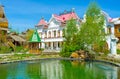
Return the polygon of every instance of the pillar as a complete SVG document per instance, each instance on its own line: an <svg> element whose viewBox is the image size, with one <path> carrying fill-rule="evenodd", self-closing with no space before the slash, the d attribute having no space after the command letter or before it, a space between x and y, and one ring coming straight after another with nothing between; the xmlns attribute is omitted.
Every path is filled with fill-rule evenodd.
<svg viewBox="0 0 120 79"><path fill-rule="evenodd" d="M43 41L41 44L41 48L45 48L45 43Z"/></svg>
<svg viewBox="0 0 120 79"><path fill-rule="evenodd" d="M58 30L56 30L56 37L58 37Z"/></svg>
<svg viewBox="0 0 120 79"><path fill-rule="evenodd" d="M58 42L56 42L56 50L58 50Z"/></svg>
<svg viewBox="0 0 120 79"><path fill-rule="evenodd" d="M60 32L60 37L64 36L62 35L63 33L61 29Z"/></svg>
<svg viewBox="0 0 120 79"><path fill-rule="evenodd" d="M53 37L53 31L51 29L51 37Z"/></svg>
<svg viewBox="0 0 120 79"><path fill-rule="evenodd" d="M51 42L51 49L53 49L53 42Z"/></svg>
<svg viewBox="0 0 120 79"><path fill-rule="evenodd" d="M48 39L49 32L48 30L47 33L47 37Z"/></svg>

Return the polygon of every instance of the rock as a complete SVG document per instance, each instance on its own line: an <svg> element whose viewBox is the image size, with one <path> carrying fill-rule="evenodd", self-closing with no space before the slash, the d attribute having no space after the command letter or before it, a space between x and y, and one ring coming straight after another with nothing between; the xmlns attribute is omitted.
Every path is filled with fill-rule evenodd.
<svg viewBox="0 0 120 79"><path fill-rule="evenodd" d="M79 55L78 54L74 52L75 53L72 53L70 57L73 58L79 58Z"/></svg>

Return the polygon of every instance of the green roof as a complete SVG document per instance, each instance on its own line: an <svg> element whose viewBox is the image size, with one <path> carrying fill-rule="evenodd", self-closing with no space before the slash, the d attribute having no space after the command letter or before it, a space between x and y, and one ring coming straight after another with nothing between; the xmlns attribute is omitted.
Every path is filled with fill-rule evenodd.
<svg viewBox="0 0 120 79"><path fill-rule="evenodd" d="M29 41L30 42L41 42L41 38L40 38L38 33L37 30L35 30Z"/></svg>

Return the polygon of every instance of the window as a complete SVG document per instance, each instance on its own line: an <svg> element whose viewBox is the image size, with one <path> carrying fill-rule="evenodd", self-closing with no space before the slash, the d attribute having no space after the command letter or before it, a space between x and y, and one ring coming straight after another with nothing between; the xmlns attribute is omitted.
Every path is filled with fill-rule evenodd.
<svg viewBox="0 0 120 79"><path fill-rule="evenodd" d="M58 30L58 37L60 37L60 30Z"/></svg>
<svg viewBox="0 0 120 79"><path fill-rule="evenodd" d="M111 28L108 28L107 31L110 35L111 33Z"/></svg>
<svg viewBox="0 0 120 79"><path fill-rule="evenodd" d="M118 32L120 32L120 28L118 28Z"/></svg>

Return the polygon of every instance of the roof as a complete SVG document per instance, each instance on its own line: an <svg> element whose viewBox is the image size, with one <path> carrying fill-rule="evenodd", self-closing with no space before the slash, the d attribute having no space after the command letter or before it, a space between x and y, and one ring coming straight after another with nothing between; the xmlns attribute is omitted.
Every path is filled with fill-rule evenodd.
<svg viewBox="0 0 120 79"><path fill-rule="evenodd" d="M112 18L108 21L114 23L116 26L116 24L120 24L120 18Z"/></svg>
<svg viewBox="0 0 120 79"><path fill-rule="evenodd" d="M26 40L20 37L21 36L14 35L10 35L10 37L16 41L21 42L25 42Z"/></svg>
<svg viewBox="0 0 120 79"><path fill-rule="evenodd" d="M47 25L47 22L43 19L45 18L42 18L37 25Z"/></svg>
<svg viewBox="0 0 120 79"><path fill-rule="evenodd" d="M37 30L35 30L29 41L30 42L41 42L41 38L40 38L38 33Z"/></svg>
<svg viewBox="0 0 120 79"><path fill-rule="evenodd" d="M3 6L1 4L0 6L0 27L7 27L8 29L8 21L5 15Z"/></svg>
<svg viewBox="0 0 120 79"><path fill-rule="evenodd" d="M55 19L57 19L59 21L63 22L69 20L73 18L73 19L77 19L78 17L75 12L72 12L64 14L60 15L53 14L55 15L53 15Z"/></svg>

